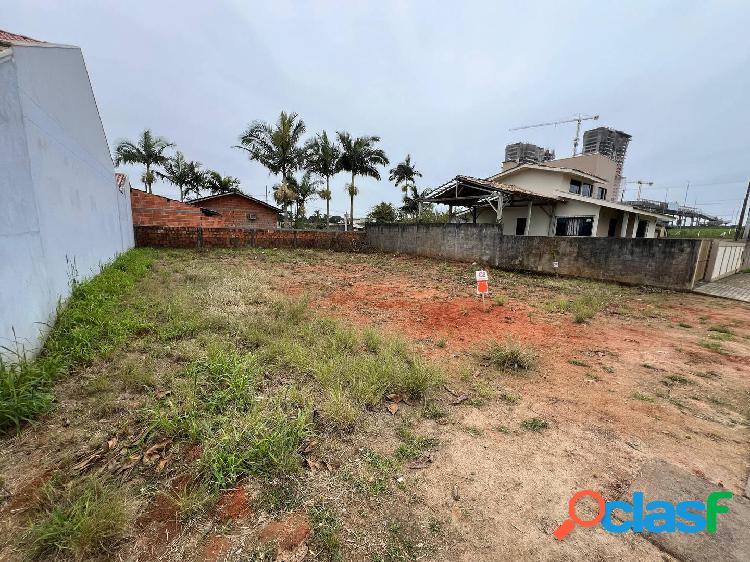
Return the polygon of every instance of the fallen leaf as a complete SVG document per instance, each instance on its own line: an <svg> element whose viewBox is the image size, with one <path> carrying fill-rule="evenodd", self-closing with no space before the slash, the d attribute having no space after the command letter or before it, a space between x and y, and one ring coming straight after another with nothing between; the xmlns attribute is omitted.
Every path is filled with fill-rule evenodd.
<svg viewBox="0 0 750 562"><path fill-rule="evenodd" d="M388 411L393 415L395 415L398 410L398 404L394 403L392 403L388 405Z"/></svg>
<svg viewBox="0 0 750 562"><path fill-rule="evenodd" d="M92 455L84 460L80 462L73 467L73 470L78 471L82 471L89 467L92 463L101 458L101 454L98 452Z"/></svg>
<svg viewBox="0 0 750 562"><path fill-rule="evenodd" d="M156 471L158 473L160 473L167 465L170 459L168 458L164 458L162 459L161 459L157 466Z"/></svg>
<svg viewBox="0 0 750 562"><path fill-rule="evenodd" d="M306 465L313 471L320 471L323 467L323 465L318 460L313 457L306 457L305 460Z"/></svg>
<svg viewBox="0 0 750 562"><path fill-rule="evenodd" d="M404 398L403 394L397 393L387 394L386 397L387 399L393 402L398 403L404 400Z"/></svg>
<svg viewBox="0 0 750 562"><path fill-rule="evenodd" d="M451 405L458 405L464 402L469 398L467 394L462 394L450 402Z"/></svg>
<svg viewBox="0 0 750 562"><path fill-rule="evenodd" d="M313 439L306 443L302 450L302 454L308 454L312 452L317 446L318 445L318 441Z"/></svg>
<svg viewBox="0 0 750 562"><path fill-rule="evenodd" d="M110 450L114 449L118 442L118 438L116 436L107 441L108 450L109 449Z"/></svg>

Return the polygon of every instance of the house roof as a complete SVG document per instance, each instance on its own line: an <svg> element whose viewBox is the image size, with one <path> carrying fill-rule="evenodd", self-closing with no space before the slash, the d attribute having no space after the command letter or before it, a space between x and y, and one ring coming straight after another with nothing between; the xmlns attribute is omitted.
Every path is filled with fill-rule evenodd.
<svg viewBox="0 0 750 562"><path fill-rule="evenodd" d="M17 43L46 43L43 41L37 40L26 36L9 32L0 29L0 42Z"/></svg>
<svg viewBox="0 0 750 562"><path fill-rule="evenodd" d="M190 204L203 203L229 196L237 196L275 211L275 212L280 213L281 209L265 202L240 192L231 192L222 194L212 195L195 199L186 202Z"/></svg>
<svg viewBox="0 0 750 562"><path fill-rule="evenodd" d="M487 179L492 181L508 177L523 170L532 169L555 173L565 173L579 177L590 181L593 183L607 183L607 180L592 174L572 168L547 166L542 164L525 163L510 169L497 173Z"/></svg>
<svg viewBox="0 0 750 562"><path fill-rule="evenodd" d="M619 210L645 216L649 216L668 221L673 219L673 217L643 210L631 205L593 198L560 191L554 192L563 200L571 200L578 201L595 205Z"/></svg>
<svg viewBox="0 0 750 562"><path fill-rule="evenodd" d="M488 200L494 200L501 194L518 196L522 199L529 199L537 201L551 201L562 200L558 197L543 194L508 184L463 175L459 175L448 182L432 190L424 199L427 202L463 206L474 206L486 204Z"/></svg>

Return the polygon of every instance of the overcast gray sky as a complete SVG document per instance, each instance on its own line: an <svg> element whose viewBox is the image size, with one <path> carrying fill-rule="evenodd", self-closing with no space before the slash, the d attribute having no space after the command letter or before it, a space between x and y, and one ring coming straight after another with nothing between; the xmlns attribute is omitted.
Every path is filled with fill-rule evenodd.
<svg viewBox="0 0 750 562"><path fill-rule="evenodd" d="M77 1L2 0L0 28L52 42L80 45L84 54L110 146L122 138L135 138L146 126L175 142L186 156L222 173L240 177L244 191L259 197L277 180L232 146L250 120L275 120L280 110L295 111L304 119L309 135L324 130L379 135L393 165L409 152L424 175L420 187L436 186L461 173L483 177L499 170L506 143L523 139L556 149L558 156L570 155L574 124L509 133L509 127L569 117L578 112L601 114L598 124L618 128L633 135L623 171L629 179L654 181L646 197L684 201L687 180L692 184L686 200L731 219L737 213L750 172L750 4L747 0L702 2L678 1L463 2L330 1L304 2ZM399 202L401 192L388 183L385 169L382 181L360 179L361 194L355 203L358 216L381 200ZM344 174L334 177L332 211L341 215L348 207ZM176 191L162 181L154 192L174 197ZM141 171L128 170L135 184ZM325 208L318 200L310 210Z"/></svg>

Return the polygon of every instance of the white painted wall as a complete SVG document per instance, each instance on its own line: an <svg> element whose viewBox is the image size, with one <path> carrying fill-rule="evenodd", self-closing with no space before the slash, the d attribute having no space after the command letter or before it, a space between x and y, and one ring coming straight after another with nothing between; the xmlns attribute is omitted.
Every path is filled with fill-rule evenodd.
<svg viewBox="0 0 750 562"><path fill-rule="evenodd" d="M113 164L80 49L74 47L18 45L13 47L11 56L0 59L0 196L3 202L0 206L0 346L15 348L15 340L29 352L37 350L49 324L53 321L57 303L70 295L70 278L84 279L96 274L102 265L133 245L129 192L120 193L115 184Z"/></svg>

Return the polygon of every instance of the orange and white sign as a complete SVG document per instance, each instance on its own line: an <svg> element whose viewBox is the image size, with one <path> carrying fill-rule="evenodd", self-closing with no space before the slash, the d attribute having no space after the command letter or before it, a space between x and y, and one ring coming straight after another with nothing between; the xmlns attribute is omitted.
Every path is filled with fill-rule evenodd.
<svg viewBox="0 0 750 562"><path fill-rule="evenodd" d="M485 270L476 271L477 295L483 295L488 294L488 275Z"/></svg>

